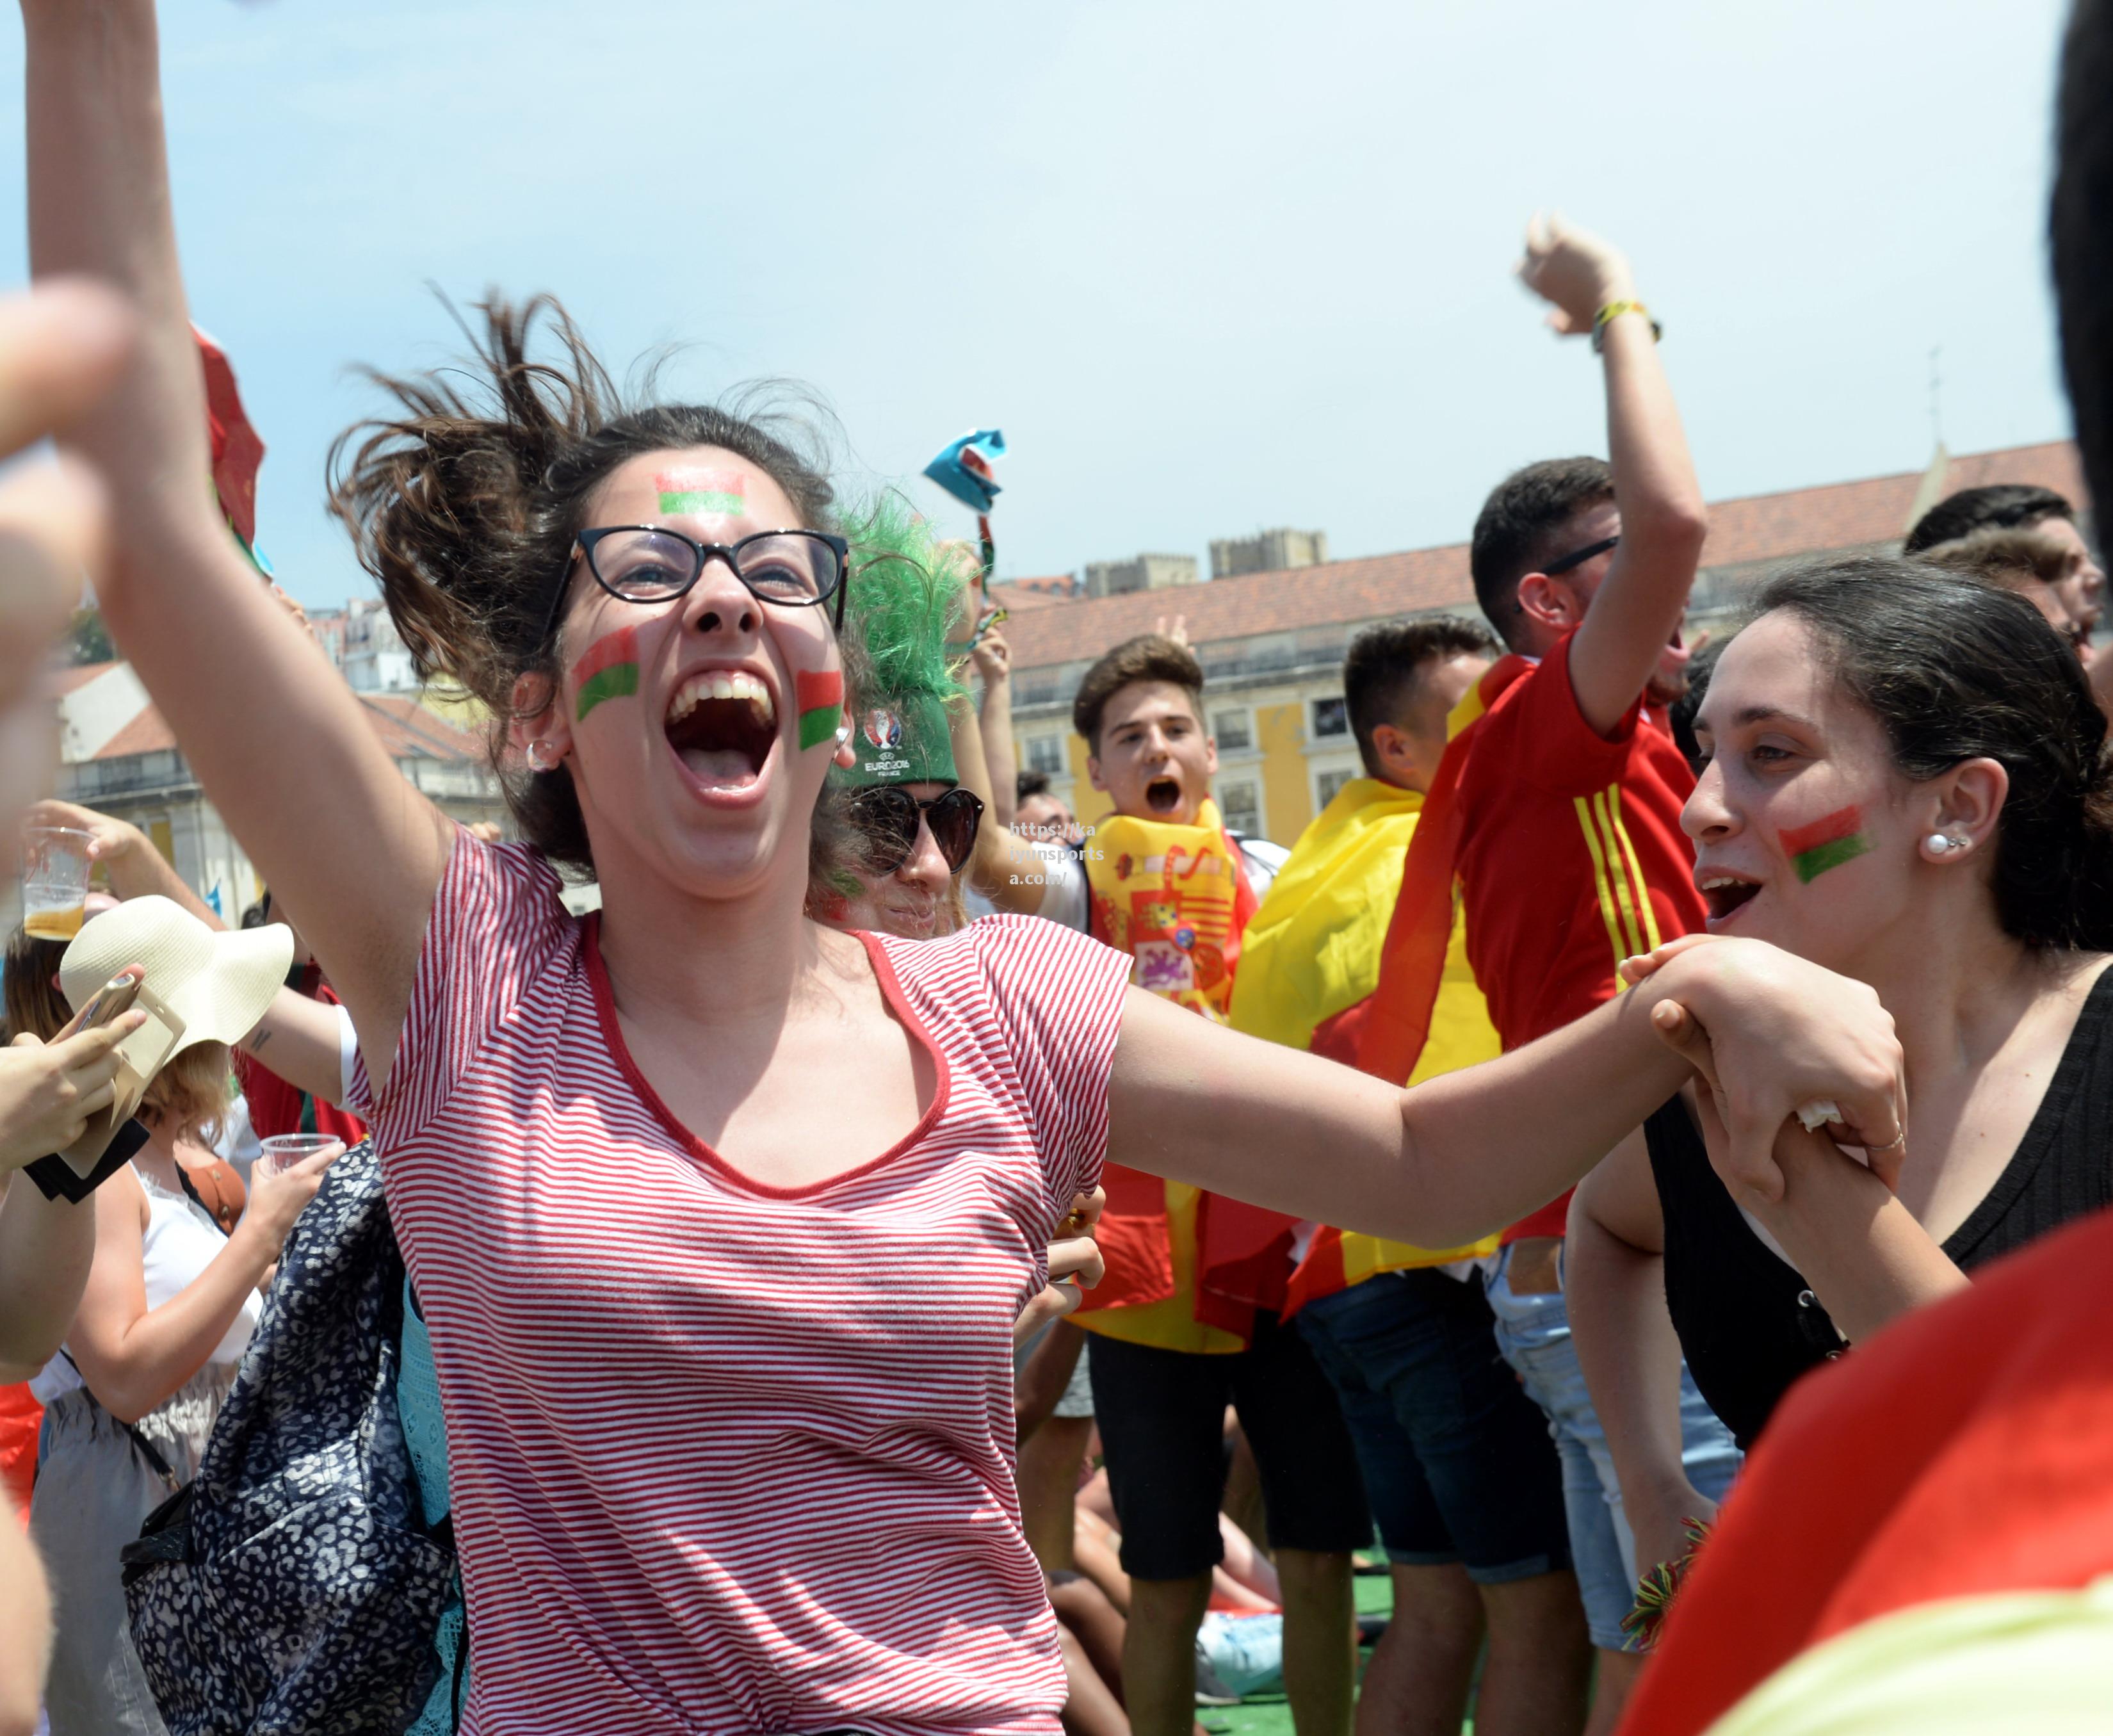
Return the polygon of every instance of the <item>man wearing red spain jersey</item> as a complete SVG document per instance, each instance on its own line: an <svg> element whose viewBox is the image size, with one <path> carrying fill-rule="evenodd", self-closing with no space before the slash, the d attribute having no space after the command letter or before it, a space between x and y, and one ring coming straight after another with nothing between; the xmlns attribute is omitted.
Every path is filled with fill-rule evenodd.
<svg viewBox="0 0 2113 1736"><path fill-rule="evenodd" d="M1535 464L1505 479L1488 499L1476 524L1470 558L1478 601L1509 649L1454 714L1455 733L1411 853L1378 1003L1414 1001L1436 984L1403 984L1397 961L1399 929L1432 900L1414 897L1419 882L1439 888L1442 921L1450 921L1447 887L1458 886L1469 960L1504 1048L1516 1048L1575 1019L1618 992L1618 962L1640 948L1703 925L1704 912L1678 815L1694 780L1650 701L1680 688L1679 628L1707 532L1703 502L1656 347L1656 325L1637 299L1626 259L1606 242L1553 220L1530 231L1522 278L1554 308L1549 321L1560 335L1589 336L1605 368L1611 464L1588 457ZM1487 1281L1500 1347L1549 1420L1563 1460L1572 1550L1601 1668L1591 1729L1610 1729L1631 1674L1620 1627L1636 1574L1613 1471L1569 1337L1560 1259L1568 1195L1512 1227ZM1689 1473L1705 1492L1727 1483L1736 1452L1689 1382L1682 1397ZM1405 1048L1382 1062L1388 1076L1415 1059Z"/></svg>

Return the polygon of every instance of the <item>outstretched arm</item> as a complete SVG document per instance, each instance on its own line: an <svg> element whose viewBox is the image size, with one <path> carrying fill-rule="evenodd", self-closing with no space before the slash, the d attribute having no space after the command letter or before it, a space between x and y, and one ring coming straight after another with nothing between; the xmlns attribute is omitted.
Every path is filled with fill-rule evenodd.
<svg viewBox="0 0 2113 1736"><path fill-rule="evenodd" d="M140 344L112 395L69 440L112 479L114 558L98 592L106 618L215 802L274 887L314 921L308 936L355 1016L372 1079L385 1079L408 997L427 912L452 843L452 827L399 776L349 690L243 560L212 505L201 368L185 307L171 220L158 81L157 29L150 0L25 0L31 255L36 276L80 272L107 280L133 299L141 319Z"/></svg>
<svg viewBox="0 0 2113 1736"><path fill-rule="evenodd" d="M1109 1090L1109 1156L1113 1161L1303 1217L1434 1248L1466 1245L1539 1208L1570 1187L1686 1080L1689 1063L1659 1039L1659 1024L1684 1007L1709 1030L1732 1113L1727 1161L1763 1187L1774 1174L1768 1154L1778 1128L1802 1105L1827 1098L1875 1144L1893 1140L1901 1124L1901 1056L1891 1021L1871 989L1759 943L1714 940L1668 959L1642 992L1626 994L1526 1048L1404 1090L1317 1058L1234 1033L1134 989L1126 1000Z"/></svg>
<svg viewBox="0 0 2113 1736"><path fill-rule="evenodd" d="M1602 334L1610 455L1622 541L1577 633L1569 661L1573 690L1585 720L1601 735L1610 735L1641 695L1682 617L1707 534L1706 509L1649 318L1633 311L1610 319ZM1520 272L1528 286L1554 304L1550 322L1567 335L1590 335L1600 310L1636 297L1627 259L1605 240L1552 218L1535 222Z"/></svg>

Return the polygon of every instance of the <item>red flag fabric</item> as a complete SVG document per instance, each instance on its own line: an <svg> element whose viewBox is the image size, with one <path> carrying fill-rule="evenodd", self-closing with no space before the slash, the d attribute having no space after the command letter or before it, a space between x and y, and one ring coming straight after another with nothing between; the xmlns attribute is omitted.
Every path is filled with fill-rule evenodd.
<svg viewBox="0 0 2113 1736"><path fill-rule="evenodd" d="M1426 799L1404 864L1402 886L1384 943L1378 983L1357 1032L1356 1065L1362 1070L1398 1085L1408 1083L1428 1037L1454 930L1456 858L1462 831L1458 797L1459 779L1477 724L1506 689L1535 667L1529 659L1511 653L1490 667L1454 715L1454 729Z"/></svg>
<svg viewBox="0 0 2113 1736"><path fill-rule="evenodd" d="M255 539L257 479L266 448L246 415L228 357L212 339L194 326L204 372L212 447L213 484L223 514L246 550L253 549Z"/></svg>
<svg viewBox="0 0 2113 1736"><path fill-rule="evenodd" d="M2113 1212L2100 1212L1978 1272L1970 1290L1909 1315L1799 1383L1779 1409L1744 1468L1672 1610L1620 1727L1621 1736L1687 1736L1701 1732L1791 1659L1834 1636L1910 1606L2018 1591L2079 1588L2113 1571Z"/></svg>

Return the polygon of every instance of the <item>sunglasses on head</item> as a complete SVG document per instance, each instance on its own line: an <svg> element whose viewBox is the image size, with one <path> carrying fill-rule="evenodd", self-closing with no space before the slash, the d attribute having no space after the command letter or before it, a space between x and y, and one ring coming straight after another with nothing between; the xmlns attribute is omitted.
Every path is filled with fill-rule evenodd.
<svg viewBox="0 0 2113 1736"><path fill-rule="evenodd" d="M1569 572L1589 560L1616 547L1621 540L1618 535L1605 538L1572 551L1543 566L1540 570L1545 576L1554 577Z"/></svg>
<svg viewBox="0 0 2113 1736"><path fill-rule="evenodd" d="M958 873L970 858L985 805L969 789L957 787L929 800L920 800L902 787L881 785L860 792L847 806L847 816L869 845L869 866L874 874L886 875L899 871L915 850L920 822L928 828L951 873Z"/></svg>

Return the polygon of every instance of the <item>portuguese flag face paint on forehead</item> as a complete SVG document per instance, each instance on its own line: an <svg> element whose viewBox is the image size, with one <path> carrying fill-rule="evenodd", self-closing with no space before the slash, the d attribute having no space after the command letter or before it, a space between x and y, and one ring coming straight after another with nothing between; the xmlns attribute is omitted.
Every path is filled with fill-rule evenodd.
<svg viewBox="0 0 2113 1736"><path fill-rule="evenodd" d="M584 720L590 711L606 699L637 695L639 677L635 628L625 626L599 638L574 664L573 673L577 686L576 721Z"/></svg>
<svg viewBox="0 0 2113 1736"><path fill-rule="evenodd" d="M840 723L843 697L843 679L840 670L815 673L798 671L795 677L800 747L803 751L833 738Z"/></svg>
<svg viewBox="0 0 2113 1736"><path fill-rule="evenodd" d="M745 513L745 478L737 472L679 470L655 474L654 482L658 496L658 510L664 515L683 514L739 516Z"/></svg>
<svg viewBox="0 0 2113 1736"><path fill-rule="evenodd" d="M1805 826L1780 831L1779 839L1801 882L1809 884L1819 875L1869 852L1873 846L1862 833L1860 807L1849 806Z"/></svg>

